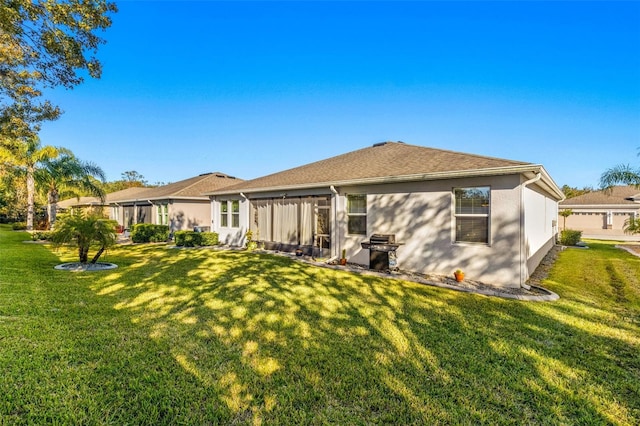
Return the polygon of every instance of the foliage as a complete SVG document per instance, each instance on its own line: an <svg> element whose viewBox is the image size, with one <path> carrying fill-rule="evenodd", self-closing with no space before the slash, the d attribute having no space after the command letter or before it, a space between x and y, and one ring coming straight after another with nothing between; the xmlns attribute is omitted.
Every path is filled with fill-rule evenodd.
<svg viewBox="0 0 640 426"><path fill-rule="evenodd" d="M43 241L50 240L52 236L52 231L35 231L31 233L31 237L32 241Z"/></svg>
<svg viewBox="0 0 640 426"><path fill-rule="evenodd" d="M169 226L165 225L159 225L144 223L141 223L133 225L131 233L131 241L135 243L166 242L169 238Z"/></svg>
<svg viewBox="0 0 640 426"><path fill-rule="evenodd" d="M571 187L567 185L563 185L561 189L566 198L571 198L586 194L594 191L593 187L586 186L581 189L580 189L576 187Z"/></svg>
<svg viewBox="0 0 640 426"><path fill-rule="evenodd" d="M573 214L573 210L571 209L563 209L558 212L559 216L563 217L563 229L566 229L566 219Z"/></svg>
<svg viewBox="0 0 640 426"><path fill-rule="evenodd" d="M640 189L640 168L635 168L628 164L619 164L607 170L601 175L600 186L605 189L610 188L617 184L632 185ZM640 157L640 148L638 148L638 154Z"/></svg>
<svg viewBox="0 0 640 426"><path fill-rule="evenodd" d="M0 6L0 99L0 135L12 140L36 137L41 121L57 119L61 112L59 108L41 99L43 89L60 86L70 89L84 81L81 73L87 72L90 77L99 78L101 74L101 64L94 56L100 44L105 42L95 34L111 26L109 14L117 11L116 5L105 0L85 1L12 0L3 2Z"/></svg>
<svg viewBox="0 0 640 426"><path fill-rule="evenodd" d="M188 247L211 246L218 245L219 241L219 237L217 233L213 232L205 232L183 231L177 231L174 233L175 245L181 247Z"/></svg>
<svg viewBox="0 0 640 426"><path fill-rule="evenodd" d="M22 244L22 233L0 232L0 260L10 268L0 268L0 337L0 417L5 424L345 424L602 424L635 425L640 417L638 369L638 338L640 331L640 259L608 244L589 243L591 250L564 250L544 284L562 296L550 304L478 296L409 282L316 267L282 257L238 251L182 251L142 245L115 246L109 258L121 268L94 274L72 274L53 271L52 266L73 256L69 250L52 251L45 246Z"/></svg>
<svg viewBox="0 0 640 426"><path fill-rule="evenodd" d="M0 144L0 163L4 163L13 168L14 171L19 174L24 174L27 188L27 230L33 230L35 198L35 174L37 169L42 163L55 158L60 155L62 149L51 146L42 146L38 138L32 138L24 141L16 141L10 144Z"/></svg>
<svg viewBox="0 0 640 426"><path fill-rule="evenodd" d="M624 232L628 234L640 234L640 217L637 218L631 217L625 221L624 228Z"/></svg>
<svg viewBox="0 0 640 426"><path fill-rule="evenodd" d="M98 166L92 163L82 161L76 157L68 149L61 149L57 157L44 160L34 174L36 182L47 197L47 215L51 229L54 225L56 220L57 206L60 197L66 198L77 197L88 193L104 200L105 194L100 185L96 183L96 177L104 182L105 176L103 170Z"/></svg>
<svg viewBox="0 0 640 426"><path fill-rule="evenodd" d="M26 230L27 228L26 222L16 222L12 224L12 229L15 230Z"/></svg>
<svg viewBox="0 0 640 426"><path fill-rule="evenodd" d="M562 229L560 236L560 244L567 246L575 246L581 239L582 235L582 231L567 229Z"/></svg>
<svg viewBox="0 0 640 426"><path fill-rule="evenodd" d="M87 263L89 250L92 243L98 243L99 249L90 262L95 264L99 258L106 249L112 246L116 243L116 232L117 222L112 220L108 220L94 214L82 212L82 213L71 215L61 215L54 228L51 234L51 240L56 246L67 245L75 245L78 249L78 255L80 263Z"/></svg>

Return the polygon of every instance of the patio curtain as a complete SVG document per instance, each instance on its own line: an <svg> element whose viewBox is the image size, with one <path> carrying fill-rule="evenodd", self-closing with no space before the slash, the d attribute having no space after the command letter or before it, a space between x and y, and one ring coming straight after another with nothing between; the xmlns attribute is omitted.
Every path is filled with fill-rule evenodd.
<svg viewBox="0 0 640 426"><path fill-rule="evenodd" d="M300 199L300 222L299 226L300 232L300 245L313 245L313 221L314 209L313 198L309 197Z"/></svg>
<svg viewBox="0 0 640 426"><path fill-rule="evenodd" d="M273 240L277 242L289 244L297 244L298 240L298 200L292 199L279 199L274 200L273 217Z"/></svg>

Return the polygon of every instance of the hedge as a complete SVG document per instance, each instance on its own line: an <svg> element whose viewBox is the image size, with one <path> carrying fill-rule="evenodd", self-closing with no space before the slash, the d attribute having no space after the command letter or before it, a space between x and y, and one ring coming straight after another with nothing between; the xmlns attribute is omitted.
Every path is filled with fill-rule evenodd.
<svg viewBox="0 0 640 426"><path fill-rule="evenodd" d="M561 231L560 242L562 245L569 246L575 246L581 239L582 235L582 231L567 229Z"/></svg>
<svg viewBox="0 0 640 426"><path fill-rule="evenodd" d="M135 243L162 242L166 242L169 238L169 227L166 225L158 225L141 223L133 225L131 233L131 241Z"/></svg>
<svg viewBox="0 0 640 426"><path fill-rule="evenodd" d="M183 247L213 246L219 244L218 234L214 232L205 232L183 231L178 231L174 233L174 237L176 246Z"/></svg>

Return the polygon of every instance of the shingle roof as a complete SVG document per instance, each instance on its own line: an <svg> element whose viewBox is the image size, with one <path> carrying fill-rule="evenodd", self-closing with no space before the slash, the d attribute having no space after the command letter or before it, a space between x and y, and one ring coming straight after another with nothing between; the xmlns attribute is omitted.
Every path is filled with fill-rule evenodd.
<svg viewBox="0 0 640 426"><path fill-rule="evenodd" d="M152 200L156 199L177 198L188 198L199 197L205 199L207 198L203 193L216 190L242 181L243 180L218 172L204 174L173 183L153 188L144 188L147 190L135 194L134 199L148 199ZM123 196L112 201L122 201L131 200L132 198Z"/></svg>
<svg viewBox="0 0 640 426"><path fill-rule="evenodd" d="M384 142L373 146L262 177L247 181L225 188L219 192L228 193L233 191L256 190L315 184L331 184L335 182L344 182L380 178L428 174L533 165L530 163L496 158L412 145L399 142Z"/></svg>
<svg viewBox="0 0 640 426"><path fill-rule="evenodd" d="M640 190L632 186L614 186L610 191L604 190L590 192L585 194L564 200L560 203L560 207L570 205L570 206L593 205L634 205L638 206L640 202ZM639 201L634 201L629 198L634 198Z"/></svg>
<svg viewBox="0 0 640 426"><path fill-rule="evenodd" d="M201 175L173 183L157 187L150 188L146 187L133 187L107 194L105 204L138 200L153 200L173 198L174 199L186 198L190 199L195 198L208 199L203 193L217 190L224 187L241 182L243 180L218 172L214 172ZM61 201L57 204L61 208L68 208L74 206L102 205L102 202L96 197L81 197L80 200L76 198Z"/></svg>

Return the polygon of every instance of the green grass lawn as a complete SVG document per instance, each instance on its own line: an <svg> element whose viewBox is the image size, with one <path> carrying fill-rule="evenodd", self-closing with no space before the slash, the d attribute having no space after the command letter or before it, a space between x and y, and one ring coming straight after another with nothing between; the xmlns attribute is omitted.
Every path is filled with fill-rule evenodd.
<svg viewBox="0 0 640 426"><path fill-rule="evenodd" d="M163 245L120 246L110 251L105 260L120 265L116 270L76 274L52 269L58 263L75 260L73 250L55 251L48 246L22 243L28 235L0 227L0 424L381 424L637 424L640 414L640 259L604 243L591 242L589 250L564 250L545 285L562 296L558 302L524 302L481 296L310 266L280 257L254 253L171 249Z"/></svg>

